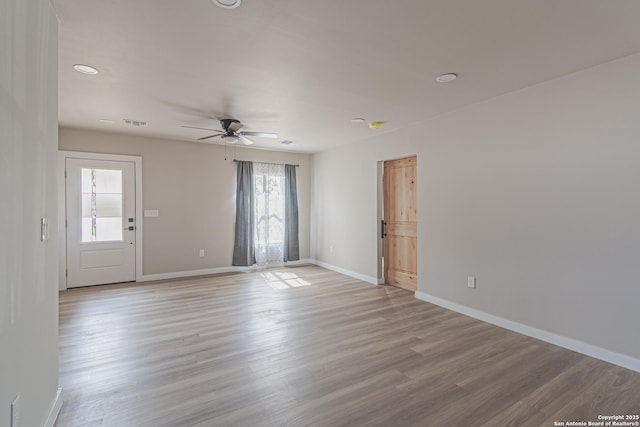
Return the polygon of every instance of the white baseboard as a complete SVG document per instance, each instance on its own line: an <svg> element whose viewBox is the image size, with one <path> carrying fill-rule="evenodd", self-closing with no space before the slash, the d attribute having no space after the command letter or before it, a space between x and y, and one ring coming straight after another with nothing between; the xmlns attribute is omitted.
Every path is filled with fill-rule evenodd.
<svg viewBox="0 0 640 427"><path fill-rule="evenodd" d="M365 275L355 272L339 267L320 261L311 259L310 262L314 264L333 271L352 277L370 284L376 285L380 284L378 278L370 276Z"/></svg>
<svg viewBox="0 0 640 427"><path fill-rule="evenodd" d="M47 417L42 427L53 427L56 421L63 404L62 393L62 388L58 388L54 399L52 403Z"/></svg>
<svg viewBox="0 0 640 427"><path fill-rule="evenodd" d="M142 275L138 282L142 282L190 277L237 272L247 272L256 270L263 267L250 266L248 267L228 266L229 267L223 267L204 269L185 271L163 273ZM313 261L309 259L301 259L303 260L285 262L282 266L294 266L308 264L313 264ZM272 266L267 266L265 268L274 267Z"/></svg>
<svg viewBox="0 0 640 427"><path fill-rule="evenodd" d="M298 266L311 264L315 264L314 260L310 259L306 258L308 259L301 259L297 261L289 261L284 264L286 266Z"/></svg>
<svg viewBox="0 0 640 427"><path fill-rule="evenodd" d="M640 373L640 360L635 358L587 343L533 327L513 321L462 305L443 299L418 291L414 294L417 298L477 319L521 334L547 342L579 353L599 359Z"/></svg>
<svg viewBox="0 0 640 427"><path fill-rule="evenodd" d="M195 270L174 272L163 273L142 275L138 282L142 282L190 277L233 272L242 272L251 271L252 267L220 267L218 268L212 268Z"/></svg>

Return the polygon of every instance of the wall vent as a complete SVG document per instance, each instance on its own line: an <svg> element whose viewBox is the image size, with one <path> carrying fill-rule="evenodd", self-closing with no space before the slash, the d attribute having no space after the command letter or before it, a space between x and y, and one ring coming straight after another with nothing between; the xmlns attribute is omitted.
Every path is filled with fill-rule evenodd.
<svg viewBox="0 0 640 427"><path fill-rule="evenodd" d="M133 120L127 119L123 119L124 124L129 126L138 127L148 127L148 122L144 121Z"/></svg>

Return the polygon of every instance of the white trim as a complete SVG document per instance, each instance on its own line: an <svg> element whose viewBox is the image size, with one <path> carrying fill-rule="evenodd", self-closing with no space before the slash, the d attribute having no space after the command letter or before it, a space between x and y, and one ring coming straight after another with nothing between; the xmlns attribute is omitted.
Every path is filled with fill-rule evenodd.
<svg viewBox="0 0 640 427"><path fill-rule="evenodd" d="M57 181L58 191L58 250L58 280L59 290L63 290L67 289L66 284L66 229L65 225L66 217L66 200L65 165L66 159L64 155L59 152L58 159Z"/></svg>
<svg viewBox="0 0 640 427"><path fill-rule="evenodd" d="M373 285L379 285L379 279L375 277L365 275L355 272L339 267L321 261L315 260L309 260L311 263L333 271L349 276Z"/></svg>
<svg viewBox="0 0 640 427"><path fill-rule="evenodd" d="M423 292L417 291L415 294L416 298L457 312L518 333L531 337L592 357L629 369L640 372L640 360L629 356L571 338L560 335L533 327L497 316L469 307L430 295Z"/></svg>
<svg viewBox="0 0 640 427"><path fill-rule="evenodd" d="M249 267L235 267L237 268L241 268L247 271L255 271L281 267L294 267L303 265L314 264L311 259L303 259L295 261L289 261L276 264L260 265L255 264Z"/></svg>
<svg viewBox="0 0 640 427"><path fill-rule="evenodd" d="M290 266L294 267L295 266L300 266L304 265L315 264L314 260L310 259L306 258L308 259L302 259L295 261L288 261L284 263L284 267Z"/></svg>
<svg viewBox="0 0 640 427"><path fill-rule="evenodd" d="M378 279L377 284L381 284L384 283L383 258L384 260L384 238L382 235L381 223L384 219L384 160L379 160L376 165L376 229L377 243L376 247L377 251L377 273Z"/></svg>
<svg viewBox="0 0 640 427"><path fill-rule="evenodd" d="M137 281L142 282L161 280L190 277L235 272L246 272L251 267L221 267L217 268L212 268L195 270L161 273L144 275Z"/></svg>
<svg viewBox="0 0 640 427"><path fill-rule="evenodd" d="M144 220L143 209L143 199L142 194L143 190L142 181L142 156L128 156L137 159L134 163L135 169L136 215L136 281L140 280L143 275L143 224Z"/></svg>
<svg viewBox="0 0 640 427"><path fill-rule="evenodd" d="M57 389L56 395L53 401L46 419L42 427L53 427L56 421L63 404L62 393L62 389L61 387Z"/></svg>
<svg viewBox="0 0 640 427"><path fill-rule="evenodd" d="M237 272L249 272L264 268L275 267L279 267L277 266L271 266L259 267L255 266L243 267L233 266L212 268L186 271L172 272L153 274L144 275L136 281L142 282L190 277ZM315 264L311 259L303 259L298 261L291 261L279 266L280 267L293 266L308 264Z"/></svg>
<svg viewBox="0 0 640 427"><path fill-rule="evenodd" d="M142 203L143 199L142 194L142 156L108 154L59 150L58 153L58 203L59 221L58 225L59 235L59 290L67 289L66 270L66 230L65 226L66 216L65 208L66 204L66 193L65 176L66 158L85 159L130 162L134 163L135 175L136 230L136 250L135 259L136 281L142 281L143 275L143 207Z"/></svg>

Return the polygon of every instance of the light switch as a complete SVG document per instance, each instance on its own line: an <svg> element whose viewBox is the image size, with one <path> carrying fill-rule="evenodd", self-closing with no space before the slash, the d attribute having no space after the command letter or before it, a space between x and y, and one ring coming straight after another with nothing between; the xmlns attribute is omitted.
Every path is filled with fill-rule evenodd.
<svg viewBox="0 0 640 427"><path fill-rule="evenodd" d="M476 288L476 281L475 277L471 276L468 276L468 287L471 288Z"/></svg>

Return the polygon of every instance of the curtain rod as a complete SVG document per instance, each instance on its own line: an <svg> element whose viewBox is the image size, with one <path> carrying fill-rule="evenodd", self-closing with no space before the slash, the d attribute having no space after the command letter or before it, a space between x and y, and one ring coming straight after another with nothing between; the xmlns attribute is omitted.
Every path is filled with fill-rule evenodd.
<svg viewBox="0 0 640 427"><path fill-rule="evenodd" d="M263 162L257 161L253 161L251 162L260 163L274 165L285 165L282 163L275 163ZM241 160L233 159L233 162L239 162L243 160ZM299 165L297 164L293 165L291 166L299 167Z"/></svg>

